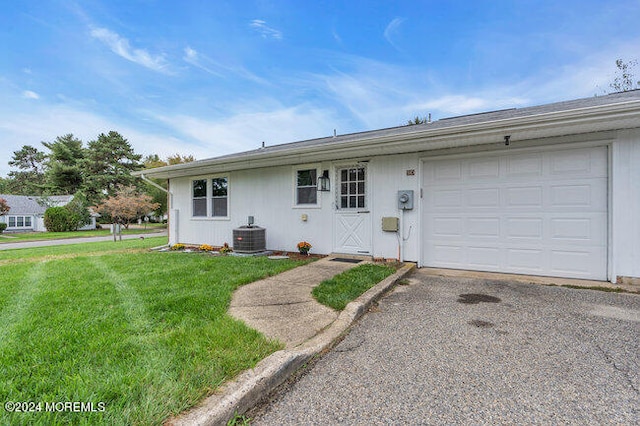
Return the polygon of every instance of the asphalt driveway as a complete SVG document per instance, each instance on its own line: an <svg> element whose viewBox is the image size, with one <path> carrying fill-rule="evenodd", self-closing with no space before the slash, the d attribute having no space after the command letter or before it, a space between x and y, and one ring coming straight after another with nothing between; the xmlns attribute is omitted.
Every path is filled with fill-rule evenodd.
<svg viewBox="0 0 640 426"><path fill-rule="evenodd" d="M381 301L379 307L364 317L342 341L269 405L250 413L254 425L305 424L640 424L640 296L561 288L504 281L429 276L417 270L411 277L411 285L402 286Z"/></svg>

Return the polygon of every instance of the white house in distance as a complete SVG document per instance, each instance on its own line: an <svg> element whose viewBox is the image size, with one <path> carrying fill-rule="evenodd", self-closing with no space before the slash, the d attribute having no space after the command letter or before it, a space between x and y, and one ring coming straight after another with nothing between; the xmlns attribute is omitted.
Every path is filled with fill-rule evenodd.
<svg viewBox="0 0 640 426"><path fill-rule="evenodd" d="M7 224L6 232L33 232L46 231L44 220L44 214L47 208L51 206L63 206L69 203L73 199L73 195L69 195L49 196L45 197L46 203L39 200L44 197L18 195L0 194L0 198L5 199L11 210L5 215L0 217L0 221ZM78 230L88 230L96 228L96 218L97 214L92 213L91 222L82 227Z"/></svg>
<svg viewBox="0 0 640 426"><path fill-rule="evenodd" d="M640 90L530 107L510 109L443 119L429 123L357 133L264 147L251 151L138 172L142 176L168 179L170 191L170 243L233 245L232 229L247 224L248 216L254 216L256 225L266 228L267 249L295 251L298 241L310 241L314 253L347 253L417 262L420 267L435 267L616 281L640 277Z"/></svg>

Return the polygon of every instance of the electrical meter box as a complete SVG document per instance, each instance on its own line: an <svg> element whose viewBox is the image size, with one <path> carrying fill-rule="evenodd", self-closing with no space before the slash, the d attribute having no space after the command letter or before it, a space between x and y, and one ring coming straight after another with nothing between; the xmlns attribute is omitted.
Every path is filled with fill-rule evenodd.
<svg viewBox="0 0 640 426"><path fill-rule="evenodd" d="M397 195L398 205L398 209L403 210L412 210L414 202L414 190L400 190Z"/></svg>
<svg viewBox="0 0 640 426"><path fill-rule="evenodd" d="M383 217L382 220L382 229L383 231L392 232L397 232L399 229L399 218L397 217Z"/></svg>

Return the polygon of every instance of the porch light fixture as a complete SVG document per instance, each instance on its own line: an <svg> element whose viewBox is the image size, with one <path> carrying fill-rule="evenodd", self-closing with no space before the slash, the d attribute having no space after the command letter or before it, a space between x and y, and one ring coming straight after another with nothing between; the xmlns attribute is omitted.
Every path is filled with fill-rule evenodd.
<svg viewBox="0 0 640 426"><path fill-rule="evenodd" d="M321 191L326 192L330 191L330 187L329 170L324 170L322 176L318 177L318 191Z"/></svg>

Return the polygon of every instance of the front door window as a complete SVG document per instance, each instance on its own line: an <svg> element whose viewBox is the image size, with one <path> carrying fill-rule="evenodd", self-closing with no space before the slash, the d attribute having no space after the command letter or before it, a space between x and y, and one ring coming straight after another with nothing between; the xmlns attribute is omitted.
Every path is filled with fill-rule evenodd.
<svg viewBox="0 0 640 426"><path fill-rule="evenodd" d="M338 203L341 209L345 209L366 208L366 194L365 177L366 169L363 167L352 167L339 170L340 182L340 187Z"/></svg>

